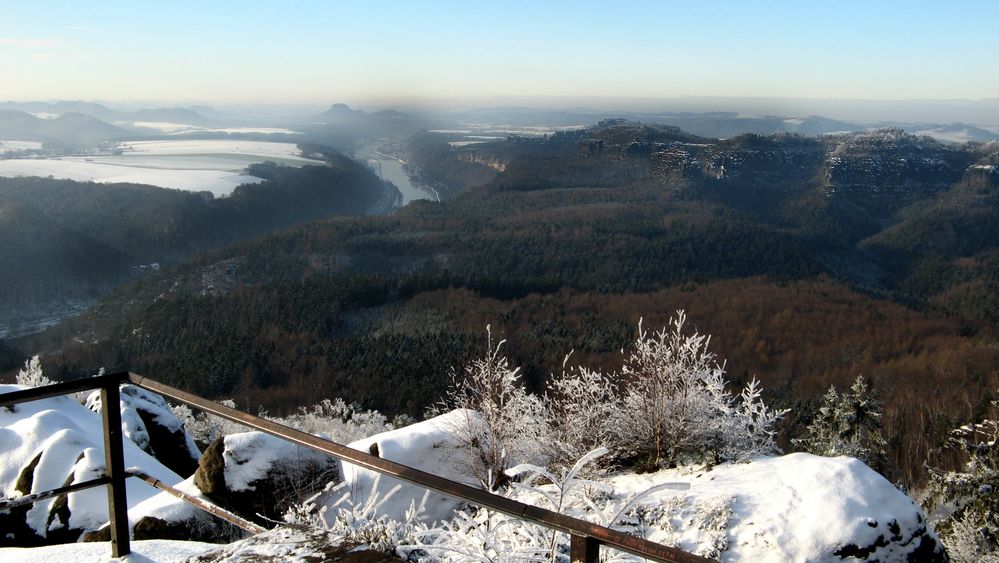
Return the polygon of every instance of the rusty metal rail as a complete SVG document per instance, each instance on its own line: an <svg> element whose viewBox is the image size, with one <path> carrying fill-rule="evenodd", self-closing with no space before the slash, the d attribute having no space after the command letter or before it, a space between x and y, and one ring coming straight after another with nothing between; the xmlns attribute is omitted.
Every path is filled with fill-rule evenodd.
<svg viewBox="0 0 999 563"><path fill-rule="evenodd" d="M684 563L700 563L712 560L633 536L583 520L523 503L366 453L217 403L137 374L123 372L84 380L65 383L0 395L0 406L97 388L102 390L102 405L117 404L119 383L130 383L207 412L364 468L463 500L470 503L569 534L570 538L570 558L573 563L597 563L600 546L606 546L654 561ZM110 482L108 488L113 557L129 553L127 516L123 482L126 475L121 463L120 415L117 409L101 408L104 414L106 455ZM118 418L116 436L111 424ZM109 410L116 414L108 417Z"/></svg>
<svg viewBox="0 0 999 563"><path fill-rule="evenodd" d="M131 469L127 471L128 477L137 477L152 486L217 517L221 518L242 529L253 534L264 533L266 529L225 509L184 492L163 482L156 478L151 476L144 472Z"/></svg>
<svg viewBox="0 0 999 563"><path fill-rule="evenodd" d="M102 476L97 478L37 493L6 499L0 502L0 511L4 511L24 505L31 504L57 496L87 489L98 486L110 484L110 478L106 476Z"/></svg>

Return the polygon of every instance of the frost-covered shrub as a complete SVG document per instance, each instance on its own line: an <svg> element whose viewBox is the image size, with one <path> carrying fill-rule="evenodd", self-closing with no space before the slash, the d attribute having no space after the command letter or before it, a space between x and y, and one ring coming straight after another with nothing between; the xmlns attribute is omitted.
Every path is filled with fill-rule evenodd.
<svg viewBox="0 0 999 563"><path fill-rule="evenodd" d="M988 419L976 424L966 425L954 430L949 444L964 451L969 458L963 471L931 471L929 484L924 503L933 513L934 525L954 561L999 561L999 420ZM993 401L993 408L999 405Z"/></svg>
<svg viewBox="0 0 999 563"><path fill-rule="evenodd" d="M437 410L464 409L477 412L480 416L469 416L452 430L469 451L469 469L480 481L484 488L495 490L506 481L504 470L515 463L524 462L547 463L548 447L545 407L541 399L527 392L520 382L519 368L511 368L506 357L499 354L504 340L493 346L491 332L487 325L488 343L486 355L467 364L460 373L452 371L452 382L444 402Z"/></svg>
<svg viewBox="0 0 999 563"><path fill-rule="evenodd" d="M467 508L456 512L453 521L431 528L422 525L414 531L415 543L398 547L399 555L412 559L418 555L421 561L459 562L472 561L486 563L505 561L569 562L569 536L551 529L484 508ZM674 486L668 482L639 493L621 498L608 484L581 477L586 467L608 453L605 447L588 453L567 469L555 471L525 463L510 469L507 474L515 480L503 494L515 500L584 519L641 537L648 524L641 515L638 504L650 494ZM642 561L642 559L605 548L601 550L601 561Z"/></svg>
<svg viewBox="0 0 999 563"><path fill-rule="evenodd" d="M810 453L831 457L843 455L859 459L884 474L888 469L886 450L887 444L883 434L882 421L882 406L862 377L858 376L848 392L840 393L832 385L824 396L812 422L806 430L806 437L794 440L795 444Z"/></svg>
<svg viewBox="0 0 999 563"><path fill-rule="evenodd" d="M763 403L758 383L754 380L735 398L727 389L723 369L708 350L709 336L684 333L685 312L679 311L669 327L649 335L639 323L639 336L627 355L621 373L608 374L582 366L566 368L570 356L565 357L562 374L551 377L543 402L520 387L517 373L498 352L502 343L493 348L491 340L487 356L466 366L461 376L455 374L446 406L482 413L482 420L470 418L468 425L455 430L476 454L476 474L495 487L504 479L502 471L513 459L564 468L593 448L608 447L612 453L607 462L634 464L650 469L687 461L737 461L777 452L774 427L785 411L773 411Z"/></svg>
<svg viewBox="0 0 999 563"><path fill-rule="evenodd" d="M619 389L615 380L600 372L581 366L566 370L565 365L569 359L568 354L563 363L563 373L559 376L553 376L549 381L545 400L551 439L551 462L553 466L564 467L579 459L588 452L597 448L611 445L610 423L614 418L619 407Z"/></svg>
<svg viewBox="0 0 999 563"><path fill-rule="evenodd" d="M289 510L284 519L291 524L321 529L330 533L340 542L363 544L380 551L392 552L399 546L416 542L415 535L422 520L423 504L413 501L401 520L392 518L381 513L380 507L398 491L398 486L381 495L377 491L377 486L373 487L374 492L358 503L346 483L329 483L324 490Z"/></svg>
<svg viewBox="0 0 999 563"><path fill-rule="evenodd" d="M681 309L668 327L649 335L639 324L639 336L626 359L622 373L627 382L620 402L609 420L609 444L621 458L629 458L649 469L707 457L708 461L736 460L776 452L773 426L785 412L769 410L763 403L755 379L736 400L727 392L723 368L708 349L710 336L684 333L686 315Z"/></svg>
<svg viewBox="0 0 999 563"><path fill-rule="evenodd" d="M298 412L283 418L267 417L275 421L314 435L321 436L338 443L345 444L392 429L384 415L377 411L361 409L347 403L341 398L324 399L311 407L301 407Z"/></svg>
<svg viewBox="0 0 999 563"><path fill-rule="evenodd" d="M777 423L788 410L773 410L766 406L761 397L761 389L758 382L754 377L743 390L728 418L728 427L725 434L727 438L720 446L718 452L721 459L739 461L762 455L776 454L780 452L775 440Z"/></svg>
<svg viewBox="0 0 999 563"><path fill-rule="evenodd" d="M34 387L39 387L55 383L44 375L38 354L25 361L24 367L16 373L16 384Z"/></svg>

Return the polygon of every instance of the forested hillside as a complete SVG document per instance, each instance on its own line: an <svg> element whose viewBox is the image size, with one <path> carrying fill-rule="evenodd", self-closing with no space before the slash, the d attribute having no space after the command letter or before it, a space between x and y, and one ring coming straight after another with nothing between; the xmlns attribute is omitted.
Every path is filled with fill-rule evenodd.
<svg viewBox="0 0 999 563"><path fill-rule="evenodd" d="M711 344L737 382L760 377L779 405L795 408L786 421L785 440L799 435L812 418L822 392L833 382L841 389L862 374L886 404L884 419L896 478L913 485L924 478L923 461L943 444L950 427L981 416L997 383L997 192L996 145L946 145L895 130L820 138L749 135L721 141L693 137L677 129L614 121L578 132L476 145L475 153L441 148L434 159L476 159L502 170L492 182L445 203L415 202L390 217L332 218L219 249L115 291L88 315L16 344L24 350L46 350L46 372L61 377L80 377L100 365L142 372L193 391L284 412L321 396L339 396L388 413L418 415L442 393L449 368L483 351L485 325L509 340L508 355L537 390L570 350L593 366L619 366L621 349L633 340L641 316L657 324L682 307L699 331L716 335Z"/></svg>
<svg viewBox="0 0 999 563"><path fill-rule="evenodd" d="M266 180L262 183L240 185L229 197L215 198L208 192L197 193L133 184L100 184L37 178L0 178L0 282L5 291L0 296L0 308L9 323L23 312L38 308L51 301L85 301L99 295L116 284L139 273L151 271L150 265L166 266L229 242L254 237L277 229L333 215L362 215L375 209L393 190L363 167L337 153L328 150L323 155L328 165L295 168L266 163L251 165L248 172Z"/></svg>

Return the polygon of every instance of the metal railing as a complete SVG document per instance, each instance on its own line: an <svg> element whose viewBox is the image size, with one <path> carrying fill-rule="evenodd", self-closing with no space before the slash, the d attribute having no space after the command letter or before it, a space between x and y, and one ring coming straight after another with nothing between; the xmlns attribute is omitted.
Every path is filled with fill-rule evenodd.
<svg viewBox="0 0 999 563"><path fill-rule="evenodd" d="M106 405L117 405L120 399L119 384L129 383L201 410L370 470L457 498L470 503L569 534L570 538L570 560L574 563L597 563L600 546L606 546L655 561L684 563L706 562L711 560L573 517L526 504L363 452L217 403L137 374L122 372L13 392L0 395L0 407L88 390L101 389L106 475L86 482L14 499L5 504L33 502L53 496L100 485L107 485L112 554L116 558L130 553L129 532L125 491L125 479L132 476L157 481L139 472L126 472L124 465L120 410ZM194 505L225 519L227 511L217 507ZM189 502L179 490L172 493ZM171 488L163 484L150 483L159 488Z"/></svg>

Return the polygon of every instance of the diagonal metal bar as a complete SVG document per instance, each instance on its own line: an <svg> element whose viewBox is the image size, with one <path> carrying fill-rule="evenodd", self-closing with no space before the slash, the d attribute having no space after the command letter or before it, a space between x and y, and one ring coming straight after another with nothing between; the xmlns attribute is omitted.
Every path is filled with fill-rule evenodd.
<svg viewBox="0 0 999 563"><path fill-rule="evenodd" d="M600 544L656 561L683 563L704 563L712 560L597 525L590 522L519 502L413 468L361 452L289 427L236 410L137 374L118 374L134 384L214 415L233 421L313 450L322 452L353 464L503 513L567 533L589 538L588 545Z"/></svg>
<svg viewBox="0 0 999 563"><path fill-rule="evenodd" d="M106 485L110 483L110 478L106 476L102 476L97 478L50 490L5 500L0 502L0 511L6 510L20 506L37 502L56 496L70 493L98 486Z"/></svg>
<svg viewBox="0 0 999 563"><path fill-rule="evenodd" d="M225 509L184 492L165 483L141 471L132 469L127 472L128 476L139 478L150 485L198 508L227 521L253 534L264 533L266 529Z"/></svg>

